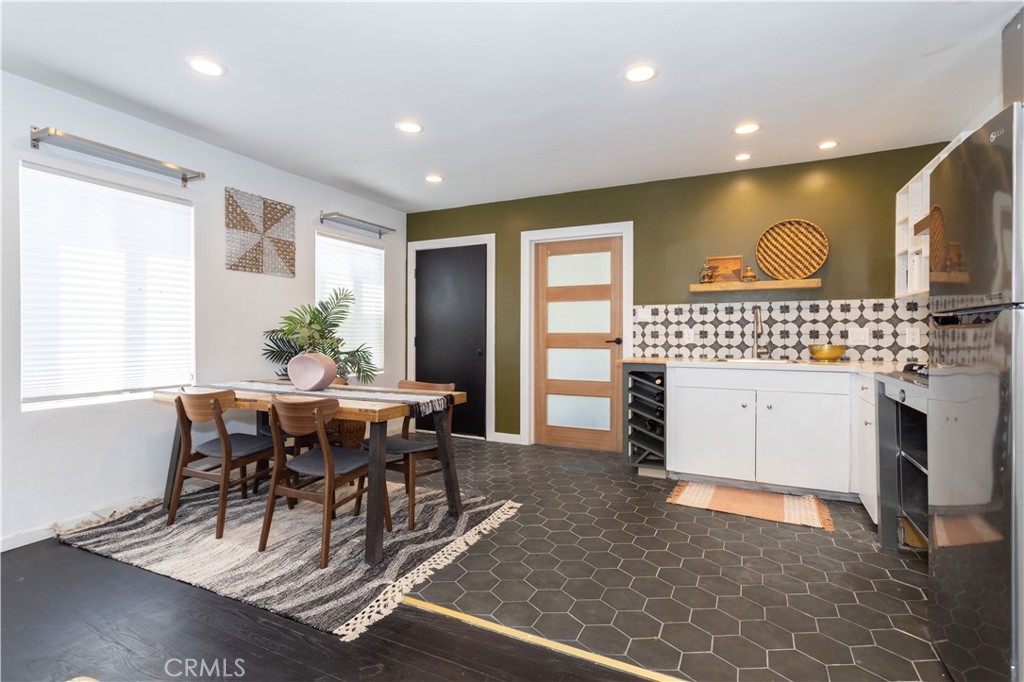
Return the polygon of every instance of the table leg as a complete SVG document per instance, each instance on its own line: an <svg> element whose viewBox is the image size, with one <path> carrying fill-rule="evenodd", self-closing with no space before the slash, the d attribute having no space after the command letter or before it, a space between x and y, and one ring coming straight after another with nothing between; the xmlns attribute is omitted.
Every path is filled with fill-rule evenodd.
<svg viewBox="0 0 1024 682"><path fill-rule="evenodd" d="M181 447L181 436L179 428L175 425L169 464L163 500L163 509L168 511L175 481L176 476Z"/></svg>
<svg viewBox="0 0 1024 682"><path fill-rule="evenodd" d="M365 559L368 564L373 565L381 563L383 555L384 505L386 490L385 469L386 453L387 421L370 423L370 444L368 468L368 482Z"/></svg>
<svg viewBox="0 0 1024 682"><path fill-rule="evenodd" d="M452 436L449 429L447 411L436 411L434 415L434 422L438 445L438 451L447 497L449 512L451 516L459 516L464 512L459 487L453 449Z"/></svg>

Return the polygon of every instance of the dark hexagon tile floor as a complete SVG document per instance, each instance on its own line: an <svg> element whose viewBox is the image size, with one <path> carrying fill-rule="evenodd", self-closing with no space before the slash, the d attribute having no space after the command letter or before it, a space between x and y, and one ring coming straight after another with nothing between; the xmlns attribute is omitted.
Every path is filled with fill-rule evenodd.
<svg viewBox="0 0 1024 682"><path fill-rule="evenodd" d="M833 532L672 505L665 501L675 482L638 477L614 454L538 446L523 446L456 439L458 473L463 491L521 502L520 513L471 547L459 561L437 572L411 596L649 669L704 682L775 680L826 682L946 680L928 638L925 616L927 562L911 552L884 552L877 546L875 528L859 504L829 503L837 531Z"/></svg>

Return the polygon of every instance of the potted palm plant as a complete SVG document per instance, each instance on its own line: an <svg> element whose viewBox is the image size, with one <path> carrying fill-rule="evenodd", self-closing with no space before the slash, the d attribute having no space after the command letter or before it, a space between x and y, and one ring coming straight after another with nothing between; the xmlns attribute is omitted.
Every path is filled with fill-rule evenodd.
<svg viewBox="0 0 1024 682"><path fill-rule="evenodd" d="M294 308L282 317L277 327L264 332L265 343L262 353L264 357L279 366L278 376L287 377L289 364L300 355L317 354L327 357L336 364L336 376L345 377L354 376L359 382L368 383L373 382L377 369L372 362L370 349L364 344L352 349L346 349L344 340L337 336L338 328L348 317L355 300L353 293L346 289L335 289L328 297L314 304L305 304Z"/></svg>

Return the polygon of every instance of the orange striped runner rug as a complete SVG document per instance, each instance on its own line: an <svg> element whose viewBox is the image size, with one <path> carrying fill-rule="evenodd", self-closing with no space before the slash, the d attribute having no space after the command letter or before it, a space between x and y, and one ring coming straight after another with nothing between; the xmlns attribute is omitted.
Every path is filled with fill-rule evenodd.
<svg viewBox="0 0 1024 682"><path fill-rule="evenodd" d="M814 495L801 496L770 492L740 489L704 483L680 481L667 500L671 504L723 512L767 520L819 528L831 532L835 530L828 507L821 499Z"/></svg>

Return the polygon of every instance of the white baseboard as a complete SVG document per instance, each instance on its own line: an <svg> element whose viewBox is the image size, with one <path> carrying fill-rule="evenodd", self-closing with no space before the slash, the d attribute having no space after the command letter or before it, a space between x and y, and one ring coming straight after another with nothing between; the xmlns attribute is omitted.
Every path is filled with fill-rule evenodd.
<svg viewBox="0 0 1024 682"><path fill-rule="evenodd" d="M489 440L500 443L517 444L522 444L522 438L520 434L514 434L498 432L490 434Z"/></svg>
<svg viewBox="0 0 1024 682"><path fill-rule="evenodd" d="M55 537L56 533L53 527L46 527L5 536L0 541L0 552L5 552L26 545L50 538Z"/></svg>
<svg viewBox="0 0 1024 682"><path fill-rule="evenodd" d="M116 512L141 503L157 498L162 498L164 492L162 488L148 493L112 503L104 507L71 517L65 518L45 526L4 536L0 541L0 552L5 552L28 544L55 537L59 530L71 528L80 523L84 522L107 519ZM185 482L184 492L189 492L193 489L213 484L197 480Z"/></svg>

